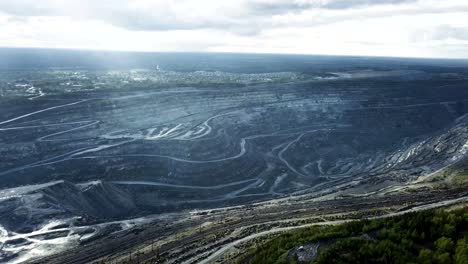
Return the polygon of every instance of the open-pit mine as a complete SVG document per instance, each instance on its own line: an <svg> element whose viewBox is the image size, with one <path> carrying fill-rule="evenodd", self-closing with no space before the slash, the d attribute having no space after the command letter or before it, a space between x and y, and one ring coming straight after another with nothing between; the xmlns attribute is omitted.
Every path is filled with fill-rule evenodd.
<svg viewBox="0 0 468 264"><path fill-rule="evenodd" d="M142 54L111 53L97 57L93 52L2 49L0 65L0 262L75 263L103 262L110 263L140 262L155 263L230 263L246 248L285 231L305 226L334 224L364 218L376 218L466 202L468 166L468 61L281 55L209 54Z"/></svg>

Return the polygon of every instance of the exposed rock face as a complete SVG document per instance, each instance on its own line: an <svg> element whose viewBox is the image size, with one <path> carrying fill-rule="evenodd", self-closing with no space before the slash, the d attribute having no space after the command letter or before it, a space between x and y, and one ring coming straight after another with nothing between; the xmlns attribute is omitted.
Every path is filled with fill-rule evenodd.
<svg viewBox="0 0 468 264"><path fill-rule="evenodd" d="M109 219L127 216L137 212L136 207L130 195L124 191L110 184L99 182L94 182L84 185L77 185L64 181L57 181L46 184L27 186L12 189L8 189L1 191L2 199L0 203L0 220L5 228L17 232L25 232L29 230L33 230L38 226L44 225L52 219L65 219L80 216L85 218L89 221L100 219Z"/></svg>

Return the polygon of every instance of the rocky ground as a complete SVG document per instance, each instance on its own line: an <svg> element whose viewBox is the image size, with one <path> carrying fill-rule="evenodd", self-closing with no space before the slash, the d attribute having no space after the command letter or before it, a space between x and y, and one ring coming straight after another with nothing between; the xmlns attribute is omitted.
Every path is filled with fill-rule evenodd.
<svg viewBox="0 0 468 264"><path fill-rule="evenodd" d="M465 194L468 129L468 97L466 68L446 62L389 62L384 60L352 61L346 64L333 61L285 63L284 68L261 72L257 66L245 62L250 72L241 72L219 66L189 70L166 69L163 64L156 69L111 70L95 69L25 69L0 71L0 239L2 260L21 262L52 254L50 262L67 259L69 263L99 260L124 260L197 261L221 256L248 242L257 239L256 234L272 235L283 228L370 216L388 215L415 206L462 198Z"/></svg>

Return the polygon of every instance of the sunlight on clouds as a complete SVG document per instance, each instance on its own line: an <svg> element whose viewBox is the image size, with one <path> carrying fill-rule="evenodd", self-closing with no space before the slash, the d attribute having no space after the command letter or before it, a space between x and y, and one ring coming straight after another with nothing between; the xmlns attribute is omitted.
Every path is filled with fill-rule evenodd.
<svg viewBox="0 0 468 264"><path fill-rule="evenodd" d="M432 0L381 0L377 1L359 0L288 1L270 0L214 1L210 0L154 1L143 0L131 1L57 1L47 0L39 7L30 0L6 0L0 3L0 29L3 36L0 40L0 46L67 48L140 51L202 51L292 53L429 57L468 57L468 2L459 0L436 1Z"/></svg>

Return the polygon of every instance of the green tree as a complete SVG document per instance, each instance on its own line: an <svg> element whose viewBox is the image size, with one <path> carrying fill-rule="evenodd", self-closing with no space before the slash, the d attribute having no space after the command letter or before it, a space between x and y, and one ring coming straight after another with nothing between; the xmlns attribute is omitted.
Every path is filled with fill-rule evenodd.
<svg viewBox="0 0 468 264"><path fill-rule="evenodd" d="M417 260L418 263L425 264L431 264L432 262L432 252L430 250L426 249L422 249L419 253Z"/></svg>
<svg viewBox="0 0 468 264"><path fill-rule="evenodd" d="M451 264L452 262L450 255L448 252L443 253L437 254L436 253L435 260L436 258L436 263L441 264Z"/></svg>
<svg viewBox="0 0 468 264"><path fill-rule="evenodd" d="M466 237L463 239L461 239L457 241L454 258L455 264L468 264L468 246L467 239Z"/></svg>
<svg viewBox="0 0 468 264"><path fill-rule="evenodd" d="M437 250L439 253L443 253L447 252L448 253L452 252L452 251L454 247L454 243L452 240L452 239L445 237L441 237L435 242L435 246Z"/></svg>

